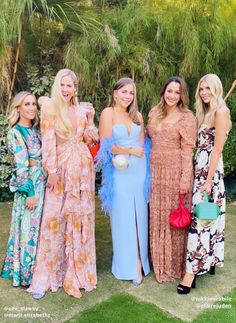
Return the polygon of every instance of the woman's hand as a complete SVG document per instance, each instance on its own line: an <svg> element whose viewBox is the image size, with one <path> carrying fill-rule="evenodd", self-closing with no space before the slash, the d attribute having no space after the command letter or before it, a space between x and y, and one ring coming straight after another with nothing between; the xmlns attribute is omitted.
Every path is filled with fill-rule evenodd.
<svg viewBox="0 0 236 323"><path fill-rule="evenodd" d="M204 191L208 192L207 193L207 194L211 194L212 186L212 185L211 181L207 180L206 180L205 184L202 186L200 190L203 192Z"/></svg>
<svg viewBox="0 0 236 323"><path fill-rule="evenodd" d="M189 193L189 184L182 182L180 182L180 194L184 195L188 193Z"/></svg>
<svg viewBox="0 0 236 323"><path fill-rule="evenodd" d="M89 123L93 122L93 119L95 114L95 110L93 106L91 105L93 104L87 104L86 109L86 115Z"/></svg>
<svg viewBox="0 0 236 323"><path fill-rule="evenodd" d="M134 147L130 148L130 154L133 155L137 156L138 157L143 157L144 155L144 148L140 147Z"/></svg>
<svg viewBox="0 0 236 323"><path fill-rule="evenodd" d="M53 191L57 184L59 179L58 175L55 173L51 173L53 174L49 174L47 181L46 187L50 190L48 191Z"/></svg>
<svg viewBox="0 0 236 323"><path fill-rule="evenodd" d="M34 196L30 197L27 197L26 199L26 203L25 207L29 210L30 210L30 211L34 209L36 205L36 197Z"/></svg>

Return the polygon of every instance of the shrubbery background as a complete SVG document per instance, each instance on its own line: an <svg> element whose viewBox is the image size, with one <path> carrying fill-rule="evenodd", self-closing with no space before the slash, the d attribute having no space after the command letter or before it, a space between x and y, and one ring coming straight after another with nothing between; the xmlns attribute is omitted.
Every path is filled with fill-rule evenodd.
<svg viewBox="0 0 236 323"><path fill-rule="evenodd" d="M30 90L37 96L48 95L56 72L64 66L73 69L79 77L79 99L92 102L96 109L96 122L98 123L100 112L108 103L111 90L115 81L122 76L133 77L137 86L139 107L146 121L149 109L157 103L160 89L164 81L172 75L179 75L185 79L189 87L190 97L190 109L193 105L196 86L201 76L208 73L215 73L221 78L226 95L236 76L236 2L232 0L221 1L183 0L89 0L85 1L47 0L34 0L14 1L2 0L0 4L0 85L0 136L1 141L0 160L0 199L7 199L9 194L7 189L10 170L6 155L5 141L6 131L5 117L11 97L21 90ZM227 101L232 116L233 126L224 149L224 161L227 186L236 194L236 95L234 91Z"/></svg>

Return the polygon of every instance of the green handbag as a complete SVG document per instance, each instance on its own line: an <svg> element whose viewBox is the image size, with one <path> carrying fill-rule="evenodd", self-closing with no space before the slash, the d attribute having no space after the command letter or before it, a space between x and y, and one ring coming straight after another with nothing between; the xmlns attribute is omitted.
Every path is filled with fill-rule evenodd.
<svg viewBox="0 0 236 323"><path fill-rule="evenodd" d="M194 207L194 212L199 220L216 220L218 217L220 213L220 209L219 206L212 202L209 202L208 199L209 199L208 195L204 190L204 200Z"/></svg>

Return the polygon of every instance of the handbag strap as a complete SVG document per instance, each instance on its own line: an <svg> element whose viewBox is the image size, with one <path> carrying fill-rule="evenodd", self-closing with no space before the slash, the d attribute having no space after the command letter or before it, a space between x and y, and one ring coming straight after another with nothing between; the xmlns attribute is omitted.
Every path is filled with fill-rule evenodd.
<svg viewBox="0 0 236 323"><path fill-rule="evenodd" d="M184 203L183 196L180 192L179 195L179 205L180 207L184 207Z"/></svg>
<svg viewBox="0 0 236 323"><path fill-rule="evenodd" d="M204 202L208 202L209 201L209 197L210 197L206 191L204 191Z"/></svg>

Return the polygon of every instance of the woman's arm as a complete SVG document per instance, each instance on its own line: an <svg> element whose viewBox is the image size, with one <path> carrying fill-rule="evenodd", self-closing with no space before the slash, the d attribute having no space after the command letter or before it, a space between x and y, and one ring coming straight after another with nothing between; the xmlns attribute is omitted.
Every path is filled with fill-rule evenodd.
<svg viewBox="0 0 236 323"><path fill-rule="evenodd" d="M30 210L34 209L36 204L36 200L33 182L29 175L29 156L27 147L21 134L18 130L12 129L7 136L7 142L9 153L13 156L15 169L15 173L10 182L10 190L13 192L18 191L18 192L27 196L26 201L26 207Z"/></svg>
<svg viewBox="0 0 236 323"><path fill-rule="evenodd" d="M227 107L223 107L216 111L215 118L215 133L214 146L212 151L208 173L206 181L202 189L206 191L209 195L211 193L212 187L212 179L215 173L221 154L222 154L224 145L226 140L226 136L229 129L229 125L230 119L229 111Z"/></svg>
<svg viewBox="0 0 236 323"><path fill-rule="evenodd" d="M181 149L181 170L180 189L180 193L183 194L189 193L192 189L191 186L193 174L193 163L192 158L193 154L193 150L196 144L197 130L197 121L194 115L190 111L184 115L184 116L180 122L180 130L179 130L181 138L180 137Z"/></svg>
<svg viewBox="0 0 236 323"><path fill-rule="evenodd" d="M110 137L112 137L112 129L113 119L112 121L113 113L112 108L105 108L102 112L100 116L99 123L99 131L100 141L102 142L105 138Z"/></svg>
<svg viewBox="0 0 236 323"><path fill-rule="evenodd" d="M98 130L95 126L94 123L94 119L95 111L92 105L93 104L87 104L86 107L86 112L85 110L87 122L86 127L83 134L84 140L88 145L99 142Z"/></svg>
<svg viewBox="0 0 236 323"><path fill-rule="evenodd" d="M140 142L142 146L144 145L145 133L143 118L141 113L139 112L138 111L138 115L140 123L141 128L140 137Z"/></svg>

